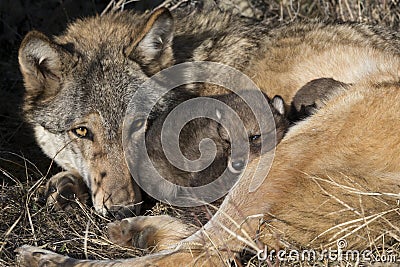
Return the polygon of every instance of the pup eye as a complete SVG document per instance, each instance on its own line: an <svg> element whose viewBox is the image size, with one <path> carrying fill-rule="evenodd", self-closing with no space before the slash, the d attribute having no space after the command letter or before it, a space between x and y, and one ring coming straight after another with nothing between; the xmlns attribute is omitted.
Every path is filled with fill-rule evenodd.
<svg viewBox="0 0 400 267"><path fill-rule="evenodd" d="M85 127L79 127L75 128L71 130L77 137L82 138L90 139L91 138L91 134L89 130Z"/></svg>
<svg viewBox="0 0 400 267"><path fill-rule="evenodd" d="M253 135L249 137L249 140L252 142L256 141L262 136L260 135Z"/></svg>

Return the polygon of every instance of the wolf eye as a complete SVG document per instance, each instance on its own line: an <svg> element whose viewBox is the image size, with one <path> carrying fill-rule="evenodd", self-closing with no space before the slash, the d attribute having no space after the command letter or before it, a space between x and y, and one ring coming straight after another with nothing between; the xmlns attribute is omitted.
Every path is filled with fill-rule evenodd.
<svg viewBox="0 0 400 267"><path fill-rule="evenodd" d="M259 135L253 135L249 137L249 141L252 142L256 141L262 136L258 134Z"/></svg>
<svg viewBox="0 0 400 267"><path fill-rule="evenodd" d="M90 139L91 137L90 131L85 127L79 127L72 129L72 131L77 137L81 138L85 138Z"/></svg>

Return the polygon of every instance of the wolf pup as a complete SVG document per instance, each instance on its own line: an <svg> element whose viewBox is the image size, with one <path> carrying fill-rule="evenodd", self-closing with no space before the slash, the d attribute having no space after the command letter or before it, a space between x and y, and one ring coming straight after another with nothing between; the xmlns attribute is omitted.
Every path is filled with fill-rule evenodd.
<svg viewBox="0 0 400 267"><path fill-rule="evenodd" d="M331 78L319 78L309 82L301 88L298 91L293 98L288 116L288 118L291 122L295 122L303 119L313 114L317 110L321 108L327 100L331 97L336 93L341 90L346 90L350 85L335 80Z"/></svg>
<svg viewBox="0 0 400 267"><path fill-rule="evenodd" d="M194 160L200 157L199 145L202 140L206 138L211 139L216 146L217 150L213 163L206 168L198 172L187 172L173 166L165 156L161 140L161 133L165 119L169 113L169 111L158 117L149 127L146 133L147 152L155 167L162 176L173 183L183 186L199 186L207 184L213 181L221 175L226 168L231 172L236 174L241 172L245 167L247 160L247 156L249 156L249 161L260 155L261 150L261 138L273 138L273 148L282 139L288 127L288 122L285 116L285 106L282 98L276 96L271 100L264 93L264 96L268 102L273 118L272 125L265 125L266 129L260 129L258 121L242 98L237 95L232 93L232 94L213 96L211 98L221 101L233 109L242 121L247 132L247 139L243 140L250 145L249 155L244 155L237 158L233 158L229 157L231 148L230 137L224 126L214 120L206 118L199 118L192 120L184 125L179 135L179 143L182 154L189 160ZM232 120L232 117L218 109L213 110L222 124L228 120ZM148 177L147 168L139 168L139 176ZM239 131L237 122L231 124L237 126L229 131ZM267 136L266 133L276 130L276 137L272 135ZM251 95L251 90L243 93ZM168 132L166 138L169 138ZM265 143L270 142L267 139ZM204 108L209 109L206 105Z"/></svg>

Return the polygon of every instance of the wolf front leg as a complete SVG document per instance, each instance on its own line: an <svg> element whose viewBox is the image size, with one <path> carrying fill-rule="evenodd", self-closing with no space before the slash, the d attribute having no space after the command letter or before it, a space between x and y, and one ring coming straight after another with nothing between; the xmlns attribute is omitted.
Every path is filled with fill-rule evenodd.
<svg viewBox="0 0 400 267"><path fill-rule="evenodd" d="M138 266L129 264L125 265L123 264L124 260L118 261L113 261L107 260L99 261L79 260L57 254L53 252L35 247L26 245L17 249L16 251L18 254L16 261L16 266L23 267L88 267L92 267L96 266L100 267L115 266Z"/></svg>
<svg viewBox="0 0 400 267"><path fill-rule="evenodd" d="M196 232L196 227L186 224L179 219L166 215L162 215L158 216L140 216L129 218L114 222L108 224L108 230L110 238L114 243L127 247L133 247L143 249L151 249L153 252L167 249L173 247L178 243L192 234Z"/></svg>
<svg viewBox="0 0 400 267"><path fill-rule="evenodd" d="M53 252L35 247L29 246L24 246L17 249L18 254L17 259L17 266L22 267L139 267L158 266L162 267L177 266L200 266L204 267L223 266L217 257L208 256L195 250L190 251L180 249L163 251L158 253L139 258L120 260L101 260L97 261L87 260L79 260L57 254ZM204 255L207 258L204 260Z"/></svg>
<svg viewBox="0 0 400 267"><path fill-rule="evenodd" d="M46 203L48 206L52 207L56 210L67 210L72 208L74 204L76 204L75 200L78 200L82 203L87 203L89 199L89 190L84 182L82 177L77 173L68 171L64 171L57 174L51 177L47 183L45 191Z"/></svg>
<svg viewBox="0 0 400 267"><path fill-rule="evenodd" d="M63 256L50 251L26 245L25 245L15 250L18 253L16 261L16 266L26 267L31 266L29 267L48 266L48 267L55 266L70 266L70 264L74 264L77 260L75 260L66 256Z"/></svg>

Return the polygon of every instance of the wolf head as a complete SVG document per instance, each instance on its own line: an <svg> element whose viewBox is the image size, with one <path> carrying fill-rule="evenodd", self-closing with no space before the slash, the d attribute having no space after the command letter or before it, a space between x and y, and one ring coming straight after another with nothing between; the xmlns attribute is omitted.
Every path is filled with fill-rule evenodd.
<svg viewBox="0 0 400 267"><path fill-rule="evenodd" d="M231 125L235 126L231 129L226 129L220 126L213 126L214 130L209 132L218 132L218 142L225 145L225 152L224 157L228 159L227 164L228 169L233 173L241 173L244 169L247 163L264 153L274 148L282 139L288 128L289 123L286 117L284 100L280 96L276 96L271 100L264 92L263 94L269 105L270 113L257 106L251 107L259 114L263 114L266 118L266 123L261 129L260 123L249 106L245 103L243 99L233 94L215 97L228 105L236 111L245 126L246 131L245 140L240 140L238 149L239 153L233 154L229 156L228 152L232 149L232 134L239 131L239 126L232 117L220 110L215 110L224 121L232 120ZM251 98L259 95L256 92L246 91L241 93ZM245 153L246 149L243 145L248 144L249 148L248 155Z"/></svg>
<svg viewBox="0 0 400 267"><path fill-rule="evenodd" d="M135 203L141 201L140 192L132 180L123 155L122 142L122 123L127 105L137 87L151 75L173 64L171 45L173 33L173 18L167 9L160 9L150 14L140 14L125 12L80 20L70 25L65 34L51 39L37 31L28 32L19 49L19 61L25 84L26 91L24 103L25 117L34 129L37 141L45 153L65 169L79 172L89 188L95 209L103 213L112 208Z"/></svg>

